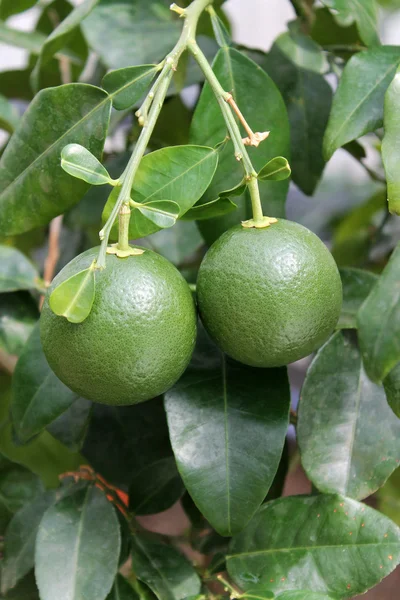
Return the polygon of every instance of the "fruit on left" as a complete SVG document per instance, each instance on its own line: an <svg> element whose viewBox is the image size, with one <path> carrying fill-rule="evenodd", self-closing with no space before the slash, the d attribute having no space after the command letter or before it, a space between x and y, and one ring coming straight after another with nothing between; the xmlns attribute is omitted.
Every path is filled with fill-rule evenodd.
<svg viewBox="0 0 400 600"><path fill-rule="evenodd" d="M179 272L169 261L153 251L146 249L143 254L122 259L112 255L107 255L105 269L96 271L95 298L90 315L81 323L75 324L53 313L49 305L49 297L54 288L75 274L89 267L98 254L98 248L93 248L74 258L55 278L47 293L41 316L41 336L43 349L50 366L61 381L82 397L98 402L111 405L128 405L143 402L163 393L177 381L189 363L196 341L196 311L192 294L185 280Z"/></svg>

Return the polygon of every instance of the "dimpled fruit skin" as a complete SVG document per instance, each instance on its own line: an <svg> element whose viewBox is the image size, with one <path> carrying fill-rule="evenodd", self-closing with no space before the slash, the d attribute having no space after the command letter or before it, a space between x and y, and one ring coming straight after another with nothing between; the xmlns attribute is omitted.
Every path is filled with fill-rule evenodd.
<svg viewBox="0 0 400 600"><path fill-rule="evenodd" d="M200 267L197 284L198 305L203 323L211 336L220 348L231 357L247 365L261 367L272 367L286 365L310 354L326 341L338 321L342 303L342 289L340 276L332 255L317 236L301 225L280 218L277 223L263 229L246 229L239 225L227 231L211 246Z"/></svg>
<svg viewBox="0 0 400 600"><path fill-rule="evenodd" d="M186 282L177 269L167 259L147 249L142 255L121 259L113 255L106 255L106 269L96 272L96 289L93 307L87 319L79 324L72 324L63 317L56 316L49 307L48 296L57 285L74 274L88 267L97 256L99 249L93 248L76 257L54 279L43 307L41 318L41 340L46 357L54 372L65 384L82 397L110 405L122 405L135 404L152 398L166 391L178 380L190 360L196 337L196 312L191 292Z"/></svg>

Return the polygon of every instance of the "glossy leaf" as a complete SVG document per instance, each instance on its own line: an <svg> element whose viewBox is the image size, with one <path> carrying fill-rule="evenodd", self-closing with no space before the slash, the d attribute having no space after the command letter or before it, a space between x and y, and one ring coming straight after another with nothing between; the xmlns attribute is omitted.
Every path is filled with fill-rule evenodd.
<svg viewBox="0 0 400 600"><path fill-rule="evenodd" d="M61 414L47 426L47 431L55 438L72 451L77 451L81 450L89 423L92 407L92 402L83 398L78 398Z"/></svg>
<svg viewBox="0 0 400 600"><path fill-rule="evenodd" d="M291 131L291 154L290 163L293 181L298 185L303 192L309 195L313 194L321 176L325 165L322 149L323 139L329 116L332 99L332 89L321 74L302 68L297 65L294 57L287 56L278 45L274 44L265 60L262 64L280 90L287 108Z"/></svg>
<svg viewBox="0 0 400 600"><path fill-rule="evenodd" d="M31 572L23 579L18 583L16 587L9 591L8 595L6 596L7 600L40 600L33 572Z"/></svg>
<svg viewBox="0 0 400 600"><path fill-rule="evenodd" d="M396 365L390 372L383 381L383 383L388 403L391 408L396 416L400 419L400 366Z"/></svg>
<svg viewBox="0 0 400 600"><path fill-rule="evenodd" d="M100 185L111 184L112 181L106 169L95 156L84 147L78 144L69 144L62 149L61 156L61 167L68 173L74 177L81 179L92 185Z"/></svg>
<svg viewBox="0 0 400 600"><path fill-rule="evenodd" d="M48 492L33 499L29 502L15 514L8 527L5 535L4 558L2 562L1 575L1 588L2 594L5 594L19 582L34 566L34 553L36 536L39 525L44 513L47 509L55 500L55 496L53 492Z"/></svg>
<svg viewBox="0 0 400 600"><path fill-rule="evenodd" d="M398 525L400 525L400 496L399 492L400 488L400 469L397 469L388 480L382 488L376 493L377 509L391 519Z"/></svg>
<svg viewBox="0 0 400 600"><path fill-rule="evenodd" d="M335 495L318 495L314 496L296 496L279 499L266 504L261 508L244 531L233 539L227 561L228 572L240 588L256 592L269 591L277 595L282 592L308 589L343 599L351 598L375 585L393 570L400 561L400 530L393 522L371 508L351 499Z"/></svg>
<svg viewBox="0 0 400 600"><path fill-rule="evenodd" d="M107 600L142 600L136 592L128 582L122 575L118 574L116 578L110 593L107 597Z"/></svg>
<svg viewBox="0 0 400 600"><path fill-rule="evenodd" d="M83 454L96 471L103 475L112 485L129 487L133 477L148 465L153 465L164 458L173 456L168 431L164 409L161 399L155 399L145 403L126 407L111 407L94 404L91 418L83 449Z"/></svg>
<svg viewBox="0 0 400 600"><path fill-rule="evenodd" d="M315 9L315 18L312 25L310 33L312 39L327 50L333 51L341 56L343 55L347 58L354 52L362 49L364 45L361 40L355 22L348 26L339 25L335 19L331 11L325 7ZM348 48L346 52L345 47Z"/></svg>
<svg viewBox="0 0 400 600"><path fill-rule="evenodd" d="M19 119L19 114L11 103L2 95L0 95L0 128L8 132L8 133L12 133L16 127L18 123ZM0 5L0 11L1 9L1 3Z"/></svg>
<svg viewBox="0 0 400 600"><path fill-rule="evenodd" d="M154 593L159 600L182 600L189 596L199 594L201 585L200 580L195 570L185 557L174 548L152 540L143 535L136 534L132 539L132 566L137 578L146 584Z"/></svg>
<svg viewBox="0 0 400 600"><path fill-rule="evenodd" d="M216 170L218 159L217 152L211 148L189 145L164 148L146 155L142 160L135 178L132 194L133 200L142 203L164 200L171 200L179 205L179 216L183 215L198 201L209 185ZM136 224L137 215L134 210L131 219L129 233L131 240L159 231L160 226L154 223L149 224L140 219ZM104 221L108 218L117 198L117 193L114 189L105 207L103 214ZM118 230L116 223L113 228L111 236L116 239Z"/></svg>
<svg viewBox="0 0 400 600"><path fill-rule="evenodd" d="M22 290L34 289L38 284L39 274L27 257L14 247L0 245L0 292L8 292Z"/></svg>
<svg viewBox="0 0 400 600"><path fill-rule="evenodd" d="M218 354L213 359L216 349L208 343L197 351L189 368L176 386L165 394L165 404L171 441L179 471L187 489L199 509L218 533L228 536L240 531L247 523L264 499L271 485L279 464L288 425L289 397L289 388L285 369L266 370L246 367Z"/></svg>
<svg viewBox="0 0 400 600"><path fill-rule="evenodd" d="M387 91L385 96L384 109L384 137L382 143L382 157L386 175L387 183L387 193L390 212L399 215L400 213L400 177L399 172L400 148L400 68L396 74Z"/></svg>
<svg viewBox="0 0 400 600"><path fill-rule="evenodd" d="M343 329L353 329L357 328L356 317L360 307L371 291L378 279L378 276L371 272L365 270L353 268L345 268L340 270L343 292L343 301L341 313L337 327Z"/></svg>
<svg viewBox="0 0 400 600"><path fill-rule="evenodd" d="M377 30L377 5L375 0L323 0L323 3L332 10L334 17L341 26L348 26L355 22L361 38L366 45L379 45L380 42Z"/></svg>
<svg viewBox="0 0 400 600"><path fill-rule="evenodd" d="M39 86L40 70L57 52L62 49L75 34L77 29L85 17L89 15L98 2L98 0L85 0L76 6L62 22L58 24L46 40L41 48L38 60L32 73L31 80L34 90L38 92Z"/></svg>
<svg viewBox="0 0 400 600"><path fill-rule="evenodd" d="M154 463L147 465L133 474L129 493L130 507L135 514L140 515L155 514L168 509L182 496L185 490L173 456L167 456Z"/></svg>
<svg viewBox="0 0 400 600"><path fill-rule="evenodd" d="M82 323L87 317L91 311L95 296L95 270L91 267L72 276L63 282L53 290L49 298L50 309L57 315L65 317L70 323Z"/></svg>
<svg viewBox="0 0 400 600"><path fill-rule="evenodd" d="M388 263L370 294L361 307L357 319L361 350L364 364L367 372L373 381L382 381L391 370L400 360L400 346L397 339L400 334L400 289L398 283L400 275L400 244L394 251Z"/></svg>
<svg viewBox="0 0 400 600"><path fill-rule="evenodd" d="M271 131L268 139L257 148L248 148L249 154L257 171L261 170L268 161L277 156L286 156L289 160L289 125L283 100L277 88L269 76L251 60L233 48L221 48L213 62L213 69L224 89L232 92L235 100L243 113L253 131ZM191 139L193 143L205 144L214 147L226 138L227 130L219 106L209 85L205 83L195 111L191 129ZM218 197L221 191L238 185L243 179L243 166L234 157L233 145L230 141L219 155L219 165L211 185L203 197L202 202L208 202ZM261 182L260 192L266 214L277 216L284 216L284 205L288 188L288 182ZM238 212L229 216L227 227L246 218L248 215ZM252 93L257 88L257 94ZM222 229L226 228L223 222Z"/></svg>
<svg viewBox="0 0 400 600"><path fill-rule="evenodd" d="M130 108L136 104L143 96L156 74L158 69L156 65L141 65L114 70L106 74L102 81L102 86L108 93L112 95L113 106L118 110L125 110Z"/></svg>
<svg viewBox="0 0 400 600"><path fill-rule="evenodd" d="M236 210L238 206L232 202L228 197L220 197L216 199L202 204L196 205L182 216L182 220L203 220L222 216Z"/></svg>
<svg viewBox="0 0 400 600"><path fill-rule="evenodd" d="M328 595L324 593L313 592L309 590L302 590L300 591L294 591L284 592L276 596L276 600L340 600L338 596Z"/></svg>
<svg viewBox="0 0 400 600"><path fill-rule="evenodd" d="M176 222L179 215L180 209L179 205L175 202L167 200L157 200L144 203L142 206L136 209L148 220L155 224L157 227L162 229L172 227Z"/></svg>
<svg viewBox="0 0 400 600"><path fill-rule="evenodd" d="M258 174L258 179L262 181L270 180L271 181L280 181L286 179L290 177L291 171L290 166L286 158L282 157L276 157L267 163L261 170Z"/></svg>
<svg viewBox="0 0 400 600"><path fill-rule="evenodd" d="M63 147L70 142L83 143L95 156L100 157L107 131L111 105L111 101L103 90L86 84L68 84L60 87L42 90L35 98L21 120L0 161L0 230L7 235L18 234L46 224L54 217L76 204L88 189L88 185L80 180L71 180L70 176L63 171L60 165L60 154Z"/></svg>
<svg viewBox="0 0 400 600"><path fill-rule="evenodd" d="M8 354L15 355L19 355L25 344L39 316L37 306L30 294L24 292L0 294L0 349Z"/></svg>
<svg viewBox="0 0 400 600"><path fill-rule="evenodd" d="M36 542L35 561L35 574L40 594L41 600L53 600L57 598L72 600L104 600L110 591L118 569L118 559L120 547L120 535L118 521L113 507L103 492L94 486L88 486L62 499L47 510L40 524Z"/></svg>
<svg viewBox="0 0 400 600"><path fill-rule="evenodd" d="M364 373L360 353L352 336L337 332L318 352L308 372L302 391L298 419L297 432L303 467L316 488L325 493L339 493L357 499L365 498L381 487L400 462L400 423L387 404L383 387L372 383Z"/></svg>
<svg viewBox="0 0 400 600"><path fill-rule="evenodd" d="M134 4L129 0L100 0L96 8L82 24L84 33L90 46L100 57L106 66L114 69L150 63L162 60L173 47L178 38L182 25L169 9L170 0L137 0Z"/></svg>
<svg viewBox="0 0 400 600"><path fill-rule="evenodd" d="M297 22L291 22L289 31L282 34L276 39L274 43L281 52L300 69L306 69L321 74L326 73L329 67L327 60L322 50L317 43L302 33Z"/></svg>
<svg viewBox="0 0 400 600"><path fill-rule="evenodd" d="M13 396L11 406L12 421L18 438L22 442L26 442L39 433L48 425L71 406L79 397L60 381L50 368L43 352L40 339L39 326L37 324L28 340L17 364L13 378Z"/></svg>
<svg viewBox="0 0 400 600"><path fill-rule="evenodd" d="M358 53L350 59L345 68L333 101L332 109L324 140L324 151L326 159L330 158L337 149L347 143L381 126L383 121L384 96L400 62L400 47L394 46L383 46Z"/></svg>

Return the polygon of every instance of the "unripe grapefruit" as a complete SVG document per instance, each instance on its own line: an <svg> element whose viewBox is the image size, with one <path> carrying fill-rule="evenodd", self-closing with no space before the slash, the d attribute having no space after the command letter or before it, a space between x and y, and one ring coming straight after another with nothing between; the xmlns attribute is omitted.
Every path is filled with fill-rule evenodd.
<svg viewBox="0 0 400 600"><path fill-rule="evenodd" d="M106 269L95 272L96 283L94 304L86 320L78 324L70 323L63 317L55 315L50 308L48 298L54 288L68 278L89 267L98 254L98 248L93 248L73 259L57 276L50 287L41 315L41 339L46 357L55 374L69 387L78 394L94 401L111 405L125 405L138 403L153 398L170 388L179 378L190 360L196 337L196 311L189 287L177 269L167 260L153 251L147 250L141 255L121 259L113 255L106 255Z"/></svg>
<svg viewBox="0 0 400 600"><path fill-rule="evenodd" d="M246 228L238 225L224 233L209 249L200 267L197 284L198 305L203 323L211 336L220 348L231 357L247 365L261 367L274 367L288 364L308 355L325 342L337 323L342 303L342 289L340 276L333 257L319 238L305 227L290 221L280 219L275 223L264 229Z"/></svg>

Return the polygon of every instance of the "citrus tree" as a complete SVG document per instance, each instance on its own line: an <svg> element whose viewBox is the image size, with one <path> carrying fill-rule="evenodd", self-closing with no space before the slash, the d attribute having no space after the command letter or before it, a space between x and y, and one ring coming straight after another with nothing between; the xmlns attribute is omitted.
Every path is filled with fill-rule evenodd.
<svg viewBox="0 0 400 600"><path fill-rule="evenodd" d="M35 6L35 0L0 0L0 40L29 51L28 65L24 69L0 72L0 127L10 134L0 160L0 517L2 540L1 597L17 600L220 600L224 599L337 600L354 597L375 586L400 563L399 495L400 423L400 228L400 47L380 44L375 0L292 0L294 18L267 54L234 44L222 0L195 0L171 5L163 0L85 0L74 7L65 0L40 3L34 32L14 30L7 18ZM325 164L340 147L348 153L338 178L360 165L370 177L358 197L347 192L344 202L334 190L324 204L319 193ZM181 535L152 534L141 517L161 513L179 502L188 524ZM285 478L298 457L312 486L312 494L282 497ZM310 356L299 403L292 404L286 365ZM323 207L317 224L303 215L287 220L284 212L291 177L289 217L296 213L295 202ZM308 224L329 242L329 248L303 224Z"/></svg>

